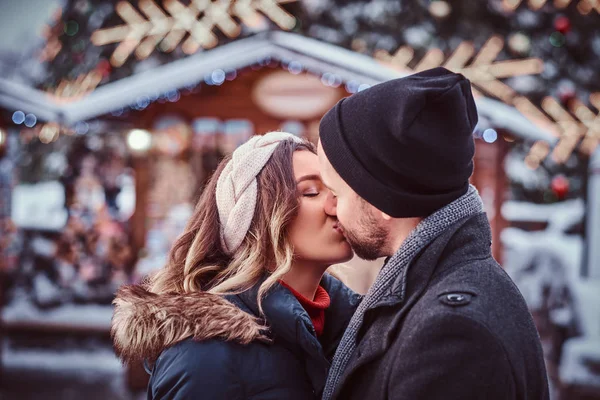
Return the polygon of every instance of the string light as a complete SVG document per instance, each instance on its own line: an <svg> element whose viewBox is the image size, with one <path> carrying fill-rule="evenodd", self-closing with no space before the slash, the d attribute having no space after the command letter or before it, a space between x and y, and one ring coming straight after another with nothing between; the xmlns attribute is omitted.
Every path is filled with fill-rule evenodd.
<svg viewBox="0 0 600 400"><path fill-rule="evenodd" d="M69 36L75 36L79 30L79 25L77 22L73 21L68 21L64 26L64 32Z"/></svg>
<svg viewBox="0 0 600 400"><path fill-rule="evenodd" d="M531 49L531 41L529 37L521 32L518 32L511 35L508 42L509 48L515 53L519 55L525 55L529 53Z"/></svg>
<svg viewBox="0 0 600 400"><path fill-rule="evenodd" d="M81 121L76 123L72 129L65 126L60 126L55 123L46 124L41 127L39 136L41 141L45 143L49 143L58 139L58 133L84 135L90 128L88 123ZM343 85L348 93L352 94L369 88L371 85L355 80L351 80L344 82L340 76L330 72L321 73L321 81L323 85L336 88ZM166 101L173 102L177 102L181 96L180 90L171 90L161 94L157 92L151 95L139 97L129 108L133 110L142 110L146 108L153 102L157 101L162 102ZM303 65L298 61L292 60L282 61L261 59L254 63L260 67L273 67L279 65L287 70L291 73L299 74L304 71ZM232 69L228 70L216 69L205 77L205 82L210 85L216 85L224 83L225 80L230 81L234 80L238 75L237 71ZM26 115L21 111L16 111L13 115L13 121L23 123ZM140 133L133 133L132 139L134 148L137 143L141 143ZM114 116L122 116L126 110L122 108L110 113ZM187 90L193 90L197 87L198 83L186 86ZM75 81L82 82L81 78Z"/></svg>
<svg viewBox="0 0 600 400"><path fill-rule="evenodd" d="M439 19L444 19L449 16L451 12L451 8L448 2L442 0L438 0L430 3L429 7L429 11L432 16Z"/></svg>
<svg viewBox="0 0 600 400"><path fill-rule="evenodd" d="M89 125L87 122L83 121L80 121L75 124L75 133L78 135L82 135L86 134L89 130Z"/></svg>
<svg viewBox="0 0 600 400"><path fill-rule="evenodd" d="M25 113L22 111L15 111L12 116L12 121L16 124L18 125L22 124L25 120Z"/></svg>
<svg viewBox="0 0 600 400"><path fill-rule="evenodd" d="M112 43L119 43L110 59L112 66L121 67L133 52L138 59L147 58L159 44L162 51L169 52L174 50L189 32L188 38L183 43L181 48L187 54L193 54L201 48L208 49L215 47L219 40L213 31L216 27L229 38L237 37L241 32L241 28L232 17L237 16L246 26L253 26L261 17L258 10L282 29L287 30L293 29L297 20L282 8L281 4L293 2L298 0L224 0L217 2L202 0L193 0L188 7L177 0L164 0L163 5L168 15L152 0L140 0L139 5L142 15L129 2L121 1L116 6L116 12L125 23L115 27L96 30L91 37L92 44L101 46Z"/></svg>
<svg viewBox="0 0 600 400"><path fill-rule="evenodd" d="M150 148L152 144L152 138L151 134L147 130L139 129L133 129L128 133L127 138L127 144L130 149L133 153L139 154L143 154L147 152Z"/></svg>
<svg viewBox="0 0 600 400"><path fill-rule="evenodd" d="M561 47L565 44L566 40L563 34L559 32L554 32L550 35L549 40L549 41L553 47Z"/></svg>
<svg viewBox="0 0 600 400"><path fill-rule="evenodd" d="M6 141L6 138L7 136L4 130L0 128L0 148L3 147Z"/></svg>
<svg viewBox="0 0 600 400"><path fill-rule="evenodd" d="M213 71L211 75L211 78L214 84L217 85L222 85L220 84L224 83L226 74L225 73L222 69L218 69L214 71Z"/></svg>
<svg viewBox="0 0 600 400"><path fill-rule="evenodd" d="M489 128L484 131L482 137L485 142L489 143L493 143L497 140L498 136L497 132L493 129Z"/></svg>
<svg viewBox="0 0 600 400"><path fill-rule="evenodd" d="M33 114L27 114L25 117L24 121L24 125L30 128L31 128L35 126L37 122L37 117Z"/></svg>
<svg viewBox="0 0 600 400"><path fill-rule="evenodd" d="M353 94L357 92L360 85L361 84L357 81L353 80L346 82L345 88L347 92Z"/></svg>
<svg viewBox="0 0 600 400"><path fill-rule="evenodd" d="M301 63L296 61L293 61L288 64L288 68L289 72L295 75L296 75L300 74L303 70L302 64Z"/></svg>

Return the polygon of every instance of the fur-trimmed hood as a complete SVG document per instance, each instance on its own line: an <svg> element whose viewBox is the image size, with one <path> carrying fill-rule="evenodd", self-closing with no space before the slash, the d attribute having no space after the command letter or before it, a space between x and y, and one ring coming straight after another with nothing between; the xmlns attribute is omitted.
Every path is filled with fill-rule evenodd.
<svg viewBox="0 0 600 400"><path fill-rule="evenodd" d="M139 285L128 285L119 289L113 303L115 307L111 327L111 335L117 355L126 363L142 359L155 360L165 348L189 338L199 341L215 338L247 344L255 340L268 340L264 333L265 326L255 317L218 295L206 293L174 294L156 294L148 291Z"/></svg>

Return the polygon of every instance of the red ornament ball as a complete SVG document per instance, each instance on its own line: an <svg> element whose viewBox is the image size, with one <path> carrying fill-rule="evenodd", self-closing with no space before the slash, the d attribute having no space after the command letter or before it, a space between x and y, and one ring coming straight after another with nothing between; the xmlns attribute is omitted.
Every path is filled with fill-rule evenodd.
<svg viewBox="0 0 600 400"><path fill-rule="evenodd" d="M559 98L561 102L564 106L567 106L571 100L573 100L575 97L575 92L573 91L565 91L559 93Z"/></svg>
<svg viewBox="0 0 600 400"><path fill-rule="evenodd" d="M569 81L565 82L561 82L557 90L557 94L559 99L564 106L568 106L569 102L573 100L576 96L575 86L572 82Z"/></svg>
<svg viewBox="0 0 600 400"><path fill-rule="evenodd" d="M551 188L553 192L557 197L557 198L561 200L565 198L569 191L569 181L566 177L562 175L558 175L553 178L551 182Z"/></svg>
<svg viewBox="0 0 600 400"><path fill-rule="evenodd" d="M559 17L555 19L554 24L555 29L559 32L563 34L563 35L568 33L571 29L571 22L569 18L565 16L559 16Z"/></svg>
<svg viewBox="0 0 600 400"><path fill-rule="evenodd" d="M104 77L108 76L111 72L112 68L108 60L104 59L101 59L96 66L96 70Z"/></svg>

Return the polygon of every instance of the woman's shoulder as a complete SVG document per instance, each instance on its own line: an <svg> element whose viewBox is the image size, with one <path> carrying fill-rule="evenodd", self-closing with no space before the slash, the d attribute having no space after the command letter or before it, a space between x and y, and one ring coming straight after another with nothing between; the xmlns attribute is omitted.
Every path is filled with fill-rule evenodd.
<svg viewBox="0 0 600 400"><path fill-rule="evenodd" d="M240 354L244 346L236 342L225 341L217 339L211 339L199 341L188 338L178 343L163 350L156 361L152 373L160 373L161 370L167 369L171 371L186 371L187 374L202 374L206 372L205 370L212 370L223 368L228 371L234 369L241 359ZM252 343L247 346L253 346Z"/></svg>
<svg viewBox="0 0 600 400"><path fill-rule="evenodd" d="M257 341L245 344L215 339L200 341L187 339L164 350L158 358L153 368L149 388L153 398L195 398L201 393L203 398L226 399L243 399L254 393L265 393L277 391L311 392L303 378L303 364L283 347L278 345L276 341L270 344Z"/></svg>
<svg viewBox="0 0 600 400"><path fill-rule="evenodd" d="M161 398L184 399L203 397L219 399L244 399L244 383L240 373L238 353L234 350L235 343L213 339L202 341L195 341L191 339L186 339L162 351L152 368L149 389L150 398Z"/></svg>
<svg viewBox="0 0 600 400"><path fill-rule="evenodd" d="M270 343L255 341L245 344L233 341L227 341L217 338L199 341L189 338L178 343L162 351L155 364L155 369L166 368L184 369L196 373L202 373L204 369L218 370L222 368L228 371L237 370L238 375L244 369L254 369L266 367L270 369L278 364L287 364L291 360L295 360L296 356L275 340Z"/></svg>

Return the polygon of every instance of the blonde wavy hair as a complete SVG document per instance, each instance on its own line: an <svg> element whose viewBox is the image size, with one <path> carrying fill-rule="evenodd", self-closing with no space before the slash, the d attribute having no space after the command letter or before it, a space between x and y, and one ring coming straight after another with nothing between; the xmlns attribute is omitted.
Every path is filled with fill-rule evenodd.
<svg viewBox="0 0 600 400"><path fill-rule="evenodd" d="M288 239L288 226L297 213L299 203L292 161L294 152L301 150L316 153L314 146L308 141L298 143L291 140L284 140L278 145L271 158L257 177L258 193L254 217L249 230L238 250L231 256L226 255L221 246L219 236L220 224L215 196L217 181L221 173L231 156L223 159L210 179L204 189L193 214L184 231L172 246L167 265L148 279L145 284L146 289L156 294L183 294L202 291L217 294L240 293L254 286L266 275L266 280L259 286L258 297L259 308L262 314L261 301L270 288L289 271L293 260L293 248Z"/></svg>

